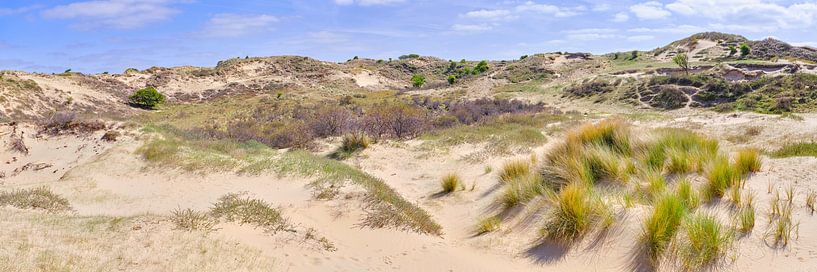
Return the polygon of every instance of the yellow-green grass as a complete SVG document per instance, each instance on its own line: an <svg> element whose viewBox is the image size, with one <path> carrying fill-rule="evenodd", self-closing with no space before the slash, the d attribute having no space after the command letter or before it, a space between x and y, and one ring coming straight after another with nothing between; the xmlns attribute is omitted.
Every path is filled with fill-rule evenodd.
<svg viewBox="0 0 817 272"><path fill-rule="evenodd" d="M806 206L810 211L813 214L815 211L815 200L817 200L817 192L810 190L811 191L807 192L805 200Z"/></svg>
<svg viewBox="0 0 817 272"><path fill-rule="evenodd" d="M595 226L609 226L612 222L612 215L605 203L595 196L591 190L585 185L577 183L573 183L566 186L557 194L553 195L554 206L546 219L544 228L542 230L543 235L548 239L564 243L571 243L588 232Z"/></svg>
<svg viewBox="0 0 817 272"><path fill-rule="evenodd" d="M455 174L449 174L442 177L441 182L442 192L447 193L451 193L457 190L460 190L465 189L465 185L461 178Z"/></svg>
<svg viewBox="0 0 817 272"><path fill-rule="evenodd" d="M500 181L505 182L509 182L515 179L525 176L529 175L531 172L531 163L527 160L517 159L519 160L512 160L504 163L502 168L499 174Z"/></svg>
<svg viewBox="0 0 817 272"><path fill-rule="evenodd" d="M684 221L682 238L679 239L678 250L678 257L682 265L686 270L695 271L715 263L725 255L730 247L732 242L732 231L726 227L721 225L715 217L711 215L700 215L691 215Z"/></svg>
<svg viewBox="0 0 817 272"><path fill-rule="evenodd" d="M542 131L547 124L565 120L567 117L563 115L541 114L535 115L506 115L493 118L478 124L457 126L449 128L430 131L421 135L419 139L424 141L422 148L430 150L443 149L462 144L476 144L485 143L487 151L502 154L510 154L514 149L540 146L548 141Z"/></svg>
<svg viewBox="0 0 817 272"><path fill-rule="evenodd" d="M744 233L751 232L755 225L755 220L756 222L755 216L756 212L755 207L747 205L739 210L736 216L737 225L737 229Z"/></svg>
<svg viewBox="0 0 817 272"><path fill-rule="evenodd" d="M677 182L676 195L682 199L686 207L690 209L694 209L698 207L700 203L700 198L697 190L695 190L691 182L688 179L684 178Z"/></svg>
<svg viewBox="0 0 817 272"><path fill-rule="evenodd" d="M687 212L683 199L675 195L667 194L659 198L655 203L652 212L649 217L645 220L641 238L646 254L650 259L654 265L657 265L664 254L668 249L678 230Z"/></svg>
<svg viewBox="0 0 817 272"><path fill-rule="evenodd" d="M722 156L715 159L706 174L706 184L704 194L709 200L716 198L722 197L729 186L739 186L740 180L740 176L732 166L731 166L727 157Z"/></svg>
<svg viewBox="0 0 817 272"><path fill-rule="evenodd" d="M529 174L524 176L518 177L505 182L505 187L504 191L500 197L500 201L505 207L509 208L527 202L536 197L544 194L547 190L542 180L541 176Z"/></svg>
<svg viewBox="0 0 817 272"><path fill-rule="evenodd" d="M762 164L760 157L759 151L755 149L744 149L739 151L738 150L735 160L735 168L739 175L745 175L751 173L759 172Z"/></svg>
<svg viewBox="0 0 817 272"><path fill-rule="evenodd" d="M769 242L774 245L784 247L788 245L793 236L798 236L799 228L799 223L793 222L792 217L792 205L785 205L784 203L775 216L775 214L770 214L770 223L764 237Z"/></svg>
<svg viewBox="0 0 817 272"><path fill-rule="evenodd" d="M214 204L209 213L213 218L241 224L251 224L268 232L277 232L288 228L289 224L278 209L272 207L264 201L243 196L240 194L228 194L223 196Z"/></svg>
<svg viewBox="0 0 817 272"><path fill-rule="evenodd" d="M787 144L778 149L771 152L770 155L777 158L794 157L804 157L806 156L817 157L817 143L813 142L793 143Z"/></svg>
<svg viewBox="0 0 817 272"><path fill-rule="evenodd" d="M353 154L358 152L367 148L371 145L371 139L366 135L362 133L351 133L343 136L342 143L340 147L329 156L337 159L344 159L352 156Z"/></svg>
<svg viewBox="0 0 817 272"><path fill-rule="evenodd" d="M491 216L480 220L477 226L477 232L478 234L482 234L495 231L500 229L501 227L501 219L495 216Z"/></svg>

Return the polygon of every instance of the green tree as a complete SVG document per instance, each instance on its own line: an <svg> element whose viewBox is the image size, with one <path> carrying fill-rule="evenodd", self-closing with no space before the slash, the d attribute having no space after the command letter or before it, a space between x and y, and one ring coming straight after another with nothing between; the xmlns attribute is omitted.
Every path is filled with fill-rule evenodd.
<svg viewBox="0 0 817 272"><path fill-rule="evenodd" d="M457 77L453 75L449 75L447 79L448 83L451 85L453 85L456 81Z"/></svg>
<svg viewBox="0 0 817 272"><path fill-rule="evenodd" d="M165 99L165 96L157 91L154 87L150 86L146 88L137 91L129 97L129 103L134 106L147 109L154 109L158 105L164 103Z"/></svg>
<svg viewBox="0 0 817 272"><path fill-rule="evenodd" d="M689 74L689 66L688 57L686 53L680 53L678 54L672 58L672 61L682 69L687 74Z"/></svg>
<svg viewBox="0 0 817 272"><path fill-rule="evenodd" d="M751 50L751 49L746 43L742 43L740 46L741 57L744 57L750 54Z"/></svg>
<svg viewBox="0 0 817 272"><path fill-rule="evenodd" d="M412 76L411 81L414 87L421 87L426 83L426 79L423 75L417 74L416 74Z"/></svg>
<svg viewBox="0 0 817 272"><path fill-rule="evenodd" d="M475 74L478 74L486 72L489 69L487 61L483 60L484 61L481 61L475 66L473 70Z"/></svg>

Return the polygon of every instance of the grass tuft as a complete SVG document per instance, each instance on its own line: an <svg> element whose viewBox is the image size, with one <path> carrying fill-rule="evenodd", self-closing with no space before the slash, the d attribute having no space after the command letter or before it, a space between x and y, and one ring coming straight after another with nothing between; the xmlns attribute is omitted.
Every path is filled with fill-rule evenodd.
<svg viewBox="0 0 817 272"><path fill-rule="evenodd" d="M810 190L806 195L805 204L806 202L806 207L810 210L811 214L814 214L815 210L815 200L817 200L817 192L813 191Z"/></svg>
<svg viewBox="0 0 817 272"><path fill-rule="evenodd" d="M663 196L656 201L652 214L648 217L644 223L644 227L641 238L647 254L654 265L658 263L674 238L683 218L687 214L687 209L683 201L680 197L668 194Z"/></svg>
<svg viewBox="0 0 817 272"><path fill-rule="evenodd" d="M344 136L342 141L342 145L334 152L330 154L330 158L341 159L345 159L367 148L371 145L371 139L366 135L362 133L352 133Z"/></svg>
<svg viewBox="0 0 817 272"><path fill-rule="evenodd" d="M563 188L558 194L554 195L555 206L547 218L543 230L543 235L548 238L560 242L569 243L587 233L590 229L596 225L609 225L612 221L612 215L607 206L593 195L592 191L585 186L577 183L573 183Z"/></svg>
<svg viewBox="0 0 817 272"><path fill-rule="evenodd" d="M501 227L501 221L498 217L494 216L491 216L480 220L477 226L477 232L478 234L482 234L495 231L500 229Z"/></svg>
<svg viewBox="0 0 817 272"><path fill-rule="evenodd" d="M244 197L240 194L231 193L223 196L214 204L210 211L212 217L218 219L223 219L229 222L236 222L240 224L250 224L263 229L268 232L274 233L283 230L289 226L287 222L278 209L272 208L269 204L262 200L252 199L248 197Z"/></svg>
<svg viewBox="0 0 817 272"><path fill-rule="evenodd" d="M8 192L0 192L0 206L11 206L22 209L41 209L50 212L58 212L69 211L72 209L68 200L52 192L47 187L36 187L38 188L16 190Z"/></svg>
<svg viewBox="0 0 817 272"><path fill-rule="evenodd" d="M722 197L728 187L738 184L740 178L738 174L731 166L727 157L718 157L712 164L709 170L706 174L707 183L705 189L705 194L709 200L716 198Z"/></svg>
<svg viewBox="0 0 817 272"><path fill-rule="evenodd" d="M170 220L176 227L178 229L189 231L195 231L193 230L204 231L211 231L216 223L207 213L193 210L188 208L189 209L176 209L171 212Z"/></svg>
<svg viewBox="0 0 817 272"><path fill-rule="evenodd" d="M755 215L756 211L754 207L747 205L739 210L737 214L737 227L741 232L746 233L750 232L754 228L755 224Z"/></svg>
<svg viewBox="0 0 817 272"><path fill-rule="evenodd" d="M802 157L806 156L817 157L817 143L813 142L808 143L793 143L787 144L776 150L771 152L771 156L776 158L797 157Z"/></svg>
<svg viewBox="0 0 817 272"><path fill-rule="evenodd" d="M507 208L509 208L528 201L546 192L546 189L540 175L529 174L525 176L516 178L507 182L505 190L500 197L500 202Z"/></svg>
<svg viewBox="0 0 817 272"><path fill-rule="evenodd" d="M708 215L694 215L685 220L684 225L684 233L683 238L679 239L678 254L679 259L686 270L695 270L713 264L720 258L725 255L731 244L732 232L720 224L714 216Z"/></svg>
<svg viewBox="0 0 817 272"><path fill-rule="evenodd" d="M760 171L762 163L758 153L760 152L755 149L746 149L738 151L735 160L735 171L740 175L745 175L750 173L754 173Z"/></svg>
<svg viewBox="0 0 817 272"><path fill-rule="evenodd" d="M688 179L684 178L679 181L677 186L676 193L679 198L681 198L687 208L691 210L697 208L700 203L700 198L697 191L693 188L692 184Z"/></svg>
<svg viewBox="0 0 817 272"><path fill-rule="evenodd" d="M531 172L531 163L527 160L512 160L505 163L502 168L499 177L500 181L504 182L508 182L518 178L529 175Z"/></svg>
<svg viewBox="0 0 817 272"><path fill-rule="evenodd" d="M448 174L441 179L441 186L444 193L451 193L459 189L465 189L465 185L463 181L455 174Z"/></svg>

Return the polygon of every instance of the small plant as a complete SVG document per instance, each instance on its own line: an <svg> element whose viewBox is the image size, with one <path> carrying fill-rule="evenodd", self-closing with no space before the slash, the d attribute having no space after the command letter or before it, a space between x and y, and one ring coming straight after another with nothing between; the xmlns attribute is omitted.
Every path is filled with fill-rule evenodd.
<svg viewBox="0 0 817 272"><path fill-rule="evenodd" d="M776 150L771 152L771 156L778 158L793 157L799 157L808 156L817 157L817 143L812 142L808 143L795 143L787 144Z"/></svg>
<svg viewBox="0 0 817 272"><path fill-rule="evenodd" d="M512 160L507 162L503 166L499 176L500 181L504 182L508 182L515 179L531 174L530 163L525 160Z"/></svg>
<svg viewBox="0 0 817 272"><path fill-rule="evenodd" d="M68 211L72 209L68 200L52 192L47 187L36 187L38 188L16 190L8 192L0 192L0 206L11 206L22 209L41 209L50 212L57 212Z"/></svg>
<svg viewBox="0 0 817 272"><path fill-rule="evenodd" d="M449 174L445 176L444 176L441 181L441 186L444 193L450 193L455 191L459 189L465 189L465 185L464 183L457 175L453 174Z"/></svg>
<svg viewBox="0 0 817 272"><path fill-rule="evenodd" d="M211 231L215 225L215 221L206 213L193 210L188 208L189 209L177 209L172 211L170 219L172 223L174 223L177 229L189 231L199 230L202 231Z"/></svg>
<svg viewBox="0 0 817 272"><path fill-rule="evenodd" d="M121 134L117 131L111 130L112 131L107 131L101 138L101 140L108 142L115 142Z"/></svg>
<svg viewBox="0 0 817 272"><path fill-rule="evenodd" d="M686 53L678 53L677 55L672 58L672 61L682 69L685 73L685 74L689 74L689 63L688 58Z"/></svg>
<svg viewBox="0 0 817 272"><path fill-rule="evenodd" d="M506 182L506 189L500 197L500 200L505 207L512 207L530 200L539 195L543 194L546 190L542 181L541 176L537 175L526 175L524 176L520 176Z"/></svg>
<svg viewBox="0 0 817 272"><path fill-rule="evenodd" d="M454 75L449 75L447 78L447 82L451 85L455 84L457 80L457 77Z"/></svg>
<svg viewBox="0 0 817 272"><path fill-rule="evenodd" d="M739 49L740 49L741 57L745 57L751 53L751 49L748 44L744 43L741 43Z"/></svg>
<svg viewBox="0 0 817 272"><path fill-rule="evenodd" d="M657 200L652 213L644 222L644 227L641 238L646 250L647 256L649 256L654 265L658 263L660 259L668 248L671 241L673 240L682 220L686 214L687 210L682 199L673 195L667 194Z"/></svg>
<svg viewBox="0 0 817 272"><path fill-rule="evenodd" d="M647 196L651 199L657 199L665 191L666 185L666 180L664 176L660 172L654 171L647 171L644 174L644 178L646 182L646 187L645 192Z"/></svg>
<svg viewBox="0 0 817 272"><path fill-rule="evenodd" d="M493 170L493 169L490 165L486 165L484 168L484 174L488 174L492 172Z"/></svg>
<svg viewBox="0 0 817 272"><path fill-rule="evenodd" d="M481 61L474 67L473 72L475 74L480 74L485 72L489 69L487 61L483 60L484 61Z"/></svg>
<svg viewBox="0 0 817 272"><path fill-rule="evenodd" d="M341 146L334 152L329 156L337 159L344 159L350 157L354 154L369 147L371 144L371 139L366 135L362 133L353 133L344 135Z"/></svg>
<svg viewBox="0 0 817 272"><path fill-rule="evenodd" d="M500 229L501 227L501 221L498 217L494 216L491 216L480 220L477 226L477 232L478 234L482 234L495 231Z"/></svg>
<svg viewBox="0 0 817 272"><path fill-rule="evenodd" d="M683 266L689 270L695 270L712 264L724 255L730 246L731 242L732 232L721 225L714 216L708 215L694 215L684 221L684 234L679 243L678 256Z"/></svg>
<svg viewBox="0 0 817 272"><path fill-rule="evenodd" d="M792 223L792 205L784 205L776 216L771 216L769 227L764 236L767 241L771 240L773 245L785 247L792 240L792 236L796 236L799 229L799 223Z"/></svg>
<svg viewBox="0 0 817 272"><path fill-rule="evenodd" d="M413 86L418 88L424 86L426 82L426 80L425 76L418 74L416 74L412 76L411 81Z"/></svg>
<svg viewBox="0 0 817 272"><path fill-rule="evenodd" d="M806 195L805 204L806 202L806 207L810 210L811 214L814 214L815 210L815 200L817 200L817 194L815 191L811 191L811 189Z"/></svg>
<svg viewBox="0 0 817 272"><path fill-rule="evenodd" d="M746 149L738 151L735 161L735 168L739 175L745 175L750 173L754 173L760 171L761 165L761 161L759 157L759 152L755 149Z"/></svg>
<svg viewBox="0 0 817 272"><path fill-rule="evenodd" d="M754 207L747 205L739 210L737 214L737 222L738 228L741 232L746 233L750 232L753 228L755 224L755 214L756 212Z"/></svg>
<svg viewBox="0 0 817 272"><path fill-rule="evenodd" d="M251 224L272 233L285 229L288 225L285 218L281 214L278 209L273 208L268 204L262 200L248 198L244 197L240 194L231 193L220 197L218 202L214 204L210 211L210 215L214 218L219 219L223 219L230 222L236 222L240 224Z"/></svg>
<svg viewBox="0 0 817 272"><path fill-rule="evenodd" d="M153 109L157 106L165 102L165 96L159 92L154 88L154 87L150 86L146 88L137 91L129 97L129 102L132 106L148 109Z"/></svg>

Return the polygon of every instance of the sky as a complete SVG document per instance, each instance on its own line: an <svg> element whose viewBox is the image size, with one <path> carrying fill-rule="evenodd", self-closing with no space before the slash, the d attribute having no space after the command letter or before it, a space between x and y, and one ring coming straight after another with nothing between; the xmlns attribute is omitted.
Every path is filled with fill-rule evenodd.
<svg viewBox="0 0 817 272"><path fill-rule="evenodd" d="M196 0L98 0L68 1L0 0L0 70L21 70L35 72L61 72L67 69L89 73L111 72L120 73L127 68L145 69L154 66L215 66L219 60L249 56L300 55L328 61L344 61L355 56L378 59L396 58L404 54L414 53L450 59L489 60L516 59L525 54L560 51L602 53L633 50L650 50L697 32L716 31L740 34L752 39L772 37L797 45L817 46L817 0L786 1L766 0L715 0L621 1L591 0L570 1L392 0L251 0L236 1Z"/></svg>

